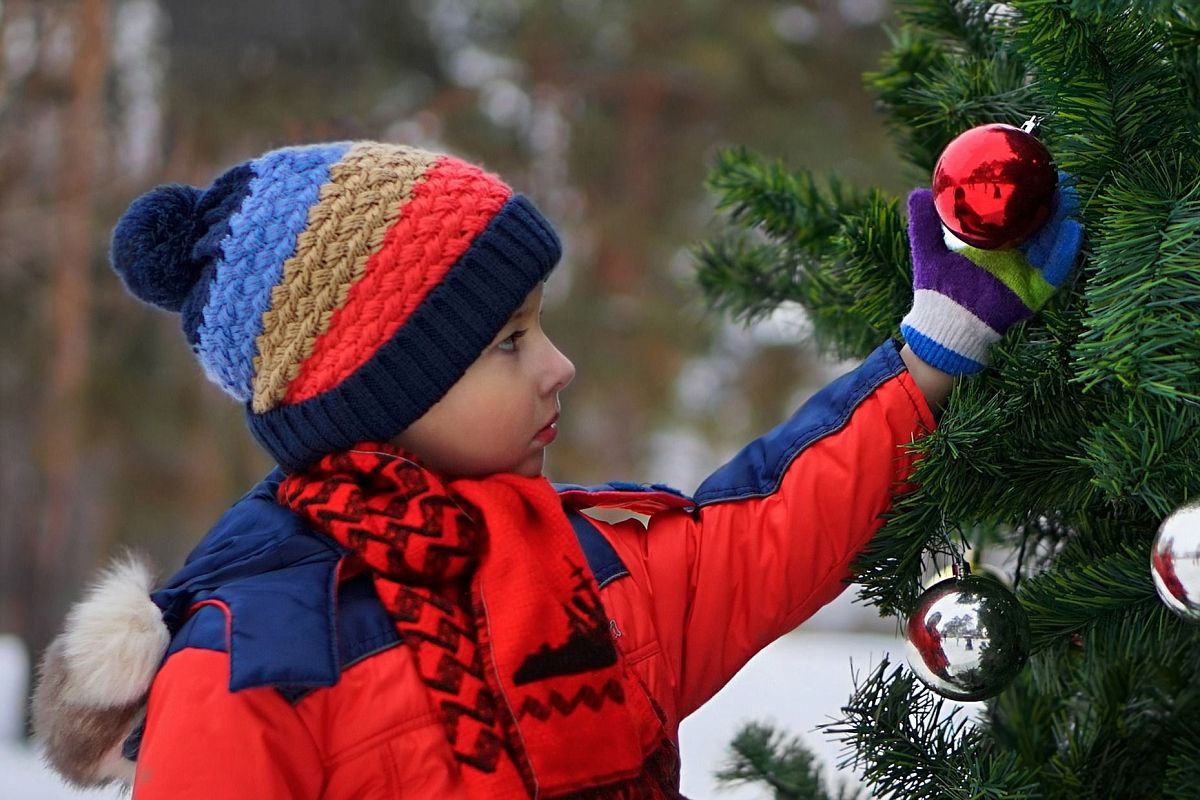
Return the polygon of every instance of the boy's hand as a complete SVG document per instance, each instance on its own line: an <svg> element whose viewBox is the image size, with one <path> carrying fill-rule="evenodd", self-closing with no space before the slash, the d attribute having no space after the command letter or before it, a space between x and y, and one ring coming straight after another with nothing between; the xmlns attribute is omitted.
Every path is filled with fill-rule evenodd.
<svg viewBox="0 0 1200 800"><path fill-rule="evenodd" d="M914 306L901 322L901 331L910 348L923 362L953 376L977 373L986 367L988 350L1015 323L1031 317L1067 279L1082 243L1082 225L1073 217L1079 208L1076 189L1066 185L1066 175L1060 172L1060 185L1055 198L1055 210L1048 222L1018 249L984 250L955 241L953 250L947 245L930 189L919 189L909 194L909 234L914 276Z"/></svg>

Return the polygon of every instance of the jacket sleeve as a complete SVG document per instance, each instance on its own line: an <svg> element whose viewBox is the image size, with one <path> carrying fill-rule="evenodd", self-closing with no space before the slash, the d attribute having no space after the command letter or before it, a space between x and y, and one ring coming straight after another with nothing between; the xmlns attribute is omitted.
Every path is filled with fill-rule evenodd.
<svg viewBox="0 0 1200 800"><path fill-rule="evenodd" d="M138 759L132 800L232 800L246 798L318 798L322 790L321 761L313 740L292 706L273 688L246 689L234 693L229 691L229 656L224 652L189 647L169 657L155 679L149 697L145 730Z"/></svg>
<svg viewBox="0 0 1200 800"><path fill-rule="evenodd" d="M671 512L651 517L647 530L634 534L632 525L605 526L655 616L655 628L669 668L673 669L677 719L682 719L710 698L762 647L794 628L846 588L852 560L882 525L881 517L911 474L913 456L905 445L935 426L931 412L901 360L895 342L882 345L860 367L827 386L784 423L753 442L698 487L695 512Z"/></svg>

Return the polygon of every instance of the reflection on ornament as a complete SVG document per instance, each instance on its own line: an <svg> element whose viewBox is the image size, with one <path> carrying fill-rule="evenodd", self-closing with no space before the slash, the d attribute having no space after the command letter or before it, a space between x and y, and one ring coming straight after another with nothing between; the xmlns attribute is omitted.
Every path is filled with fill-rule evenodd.
<svg viewBox="0 0 1200 800"><path fill-rule="evenodd" d="M1049 152L1033 134L1019 128L1003 124L991 124L972 128L952 140L942 153L934 169L932 189L938 214L947 229L965 243L983 249L1014 248L1039 229L1052 214L1057 183L1057 172Z"/></svg>
<svg viewBox="0 0 1200 800"><path fill-rule="evenodd" d="M977 701L996 695L1005 688L1025 663L1031 646L1027 616L1015 596L994 579L979 574L940 581L921 594L905 628L906 652L910 666L925 684L946 698L961 701Z"/></svg>
<svg viewBox="0 0 1200 800"><path fill-rule="evenodd" d="M1161 523L1152 547L1151 570L1155 586L1162 601L1173 611L1184 618L1193 621L1200 621L1200 504L1177 509Z"/></svg>

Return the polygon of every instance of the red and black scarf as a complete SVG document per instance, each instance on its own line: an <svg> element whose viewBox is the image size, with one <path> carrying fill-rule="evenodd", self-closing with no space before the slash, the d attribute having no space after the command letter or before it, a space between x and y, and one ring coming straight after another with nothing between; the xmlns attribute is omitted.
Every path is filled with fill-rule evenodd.
<svg viewBox="0 0 1200 800"><path fill-rule="evenodd" d="M371 571L379 598L413 654L420 674L438 709L469 795L483 797L573 797L655 798L677 796L677 760L653 706L615 648L595 582L553 487L544 479L502 474L483 479L444 482L392 445L368 443L326 458L282 483L277 497L318 529L355 553Z"/></svg>

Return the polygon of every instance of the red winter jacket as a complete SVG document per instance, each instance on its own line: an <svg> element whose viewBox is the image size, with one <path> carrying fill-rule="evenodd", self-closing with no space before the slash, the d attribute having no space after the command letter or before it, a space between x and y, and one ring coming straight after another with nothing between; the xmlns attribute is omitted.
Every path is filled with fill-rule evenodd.
<svg viewBox="0 0 1200 800"><path fill-rule="evenodd" d="M152 688L137 767L133 800L218 800L237 798L319 798L329 800L463 797L453 757L408 648L402 647L370 589L369 577L341 575L342 554L332 542L304 531L295 516L273 504L278 474L235 505L156 600L176 635ZM886 343L859 368L826 387L786 422L751 444L687 498L651 486L560 487L565 509L618 506L650 514L647 526L634 518L614 525L570 514L597 580L618 648L665 714L668 732L675 739L680 721L707 701L762 647L791 630L844 589L851 561L881 525L880 517L909 476L913 459L904 446L935 424L893 343Z"/></svg>

